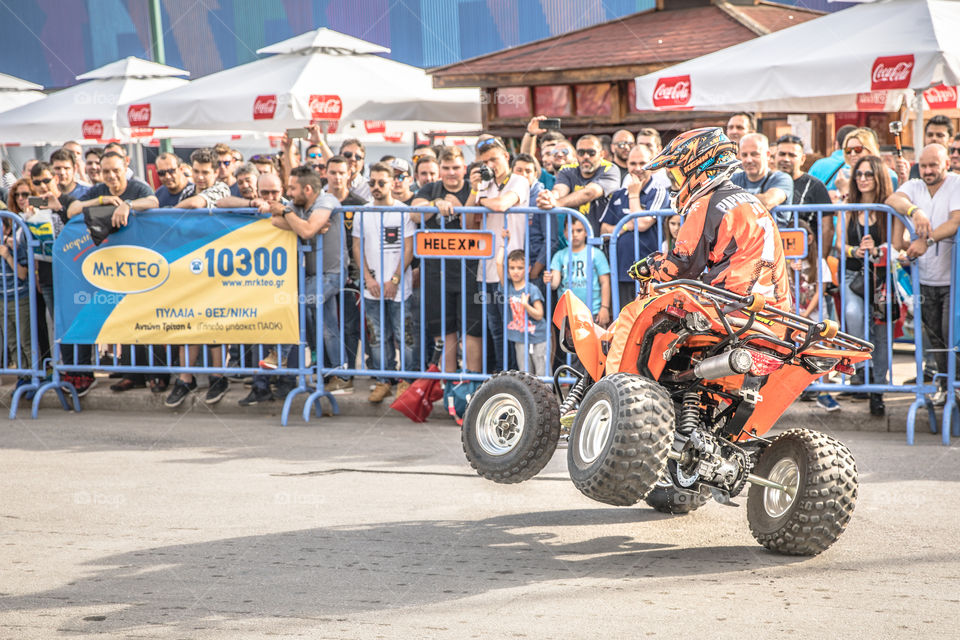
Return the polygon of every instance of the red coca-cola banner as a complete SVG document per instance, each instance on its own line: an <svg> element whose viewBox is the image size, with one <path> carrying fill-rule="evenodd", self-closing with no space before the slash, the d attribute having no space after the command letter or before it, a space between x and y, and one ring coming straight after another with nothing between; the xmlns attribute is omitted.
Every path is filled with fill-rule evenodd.
<svg viewBox="0 0 960 640"><path fill-rule="evenodd" d="M654 90L652 99L654 107L658 109L673 109L685 107L689 104L691 96L691 80L689 74L684 76L666 77L658 79L657 83Z"/></svg>
<svg viewBox="0 0 960 640"><path fill-rule="evenodd" d="M390 134L384 133L383 135L384 141L398 143L402 141L402 132L400 133L396 133Z"/></svg>
<svg viewBox="0 0 960 640"><path fill-rule="evenodd" d="M275 94L272 95L261 95L256 97L253 106L253 120L269 119L273 119L277 108L277 98Z"/></svg>
<svg viewBox="0 0 960 640"><path fill-rule="evenodd" d="M86 120L82 122L81 133L81 137L84 139L96 139L98 140L103 139L104 131L102 120Z"/></svg>
<svg viewBox="0 0 960 640"><path fill-rule="evenodd" d="M858 93L857 98L857 107L858 111L885 111L887 93L884 91L873 91L875 92Z"/></svg>
<svg viewBox="0 0 960 640"><path fill-rule="evenodd" d="M927 103L930 109L956 109L958 106L958 101L957 88L952 86L939 85L931 88L923 92L923 96Z"/></svg>
<svg viewBox="0 0 960 640"><path fill-rule="evenodd" d="M364 120L364 126L365 130L368 134L379 133L384 133L386 130L385 121L379 120L375 121L369 120Z"/></svg>
<svg viewBox="0 0 960 640"><path fill-rule="evenodd" d="M871 91L877 91L910 88L910 81L915 63L914 54L896 56L878 57L873 64L871 75Z"/></svg>
<svg viewBox="0 0 960 640"><path fill-rule="evenodd" d="M309 106L311 113L311 118L315 120L339 120L342 114L342 102L339 96L335 95L310 95L309 100Z"/></svg>
<svg viewBox="0 0 960 640"><path fill-rule="evenodd" d="M144 128L149 127L151 118L151 106L148 102L143 104L134 104L129 106L127 114L130 127L139 127Z"/></svg>

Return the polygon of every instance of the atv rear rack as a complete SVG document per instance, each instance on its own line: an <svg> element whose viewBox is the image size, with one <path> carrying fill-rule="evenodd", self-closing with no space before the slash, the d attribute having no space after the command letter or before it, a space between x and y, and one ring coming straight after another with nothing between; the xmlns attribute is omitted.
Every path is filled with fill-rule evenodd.
<svg viewBox="0 0 960 640"><path fill-rule="evenodd" d="M803 334L800 347L793 347L798 354L817 342L823 342L859 352L872 352L874 347L872 343L839 331L839 326L835 321L829 320L818 322L802 316L767 305L764 297L760 293L743 296L694 280L676 280L652 284L652 288L658 292L668 289L682 289L707 299L717 309L719 318L728 333L728 339L745 334L751 327L755 316L778 323ZM726 316L736 312L743 312L748 318L747 324L735 332L727 320ZM721 308L720 303L727 303Z"/></svg>

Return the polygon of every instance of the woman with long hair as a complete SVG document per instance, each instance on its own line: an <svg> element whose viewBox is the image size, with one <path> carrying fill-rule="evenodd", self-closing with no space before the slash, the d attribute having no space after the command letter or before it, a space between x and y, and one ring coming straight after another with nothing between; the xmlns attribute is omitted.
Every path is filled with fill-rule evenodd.
<svg viewBox="0 0 960 640"><path fill-rule="evenodd" d="M32 195L30 184L30 180L26 178L21 178L14 183L10 189L8 194L7 209L22 216L25 213L32 213L34 208L29 205L29 199Z"/></svg>
<svg viewBox="0 0 960 640"><path fill-rule="evenodd" d="M871 363L872 384L886 383L888 364L887 351L886 306L878 295L885 283L888 255L887 216L880 210L853 210L845 212L839 237L843 239L845 270L843 293L843 309L846 332L865 339L864 322L869 328L869 340L875 344ZM852 164L852 176L846 200L848 204L882 203L894 191L887 169L879 156L865 154ZM882 393L870 393L870 413L881 417L885 411ZM854 377L854 383L863 382L862 363Z"/></svg>

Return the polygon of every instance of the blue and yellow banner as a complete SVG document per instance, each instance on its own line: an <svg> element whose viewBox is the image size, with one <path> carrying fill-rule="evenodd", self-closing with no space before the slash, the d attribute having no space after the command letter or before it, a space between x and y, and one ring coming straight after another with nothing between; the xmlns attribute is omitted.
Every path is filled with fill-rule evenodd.
<svg viewBox="0 0 960 640"><path fill-rule="evenodd" d="M69 344L244 344L299 343L297 243L295 234L272 226L269 218L240 214L170 209L132 215L127 226L109 235L101 245L95 247L81 215L71 220L57 237L53 253L56 333L61 342Z"/></svg>

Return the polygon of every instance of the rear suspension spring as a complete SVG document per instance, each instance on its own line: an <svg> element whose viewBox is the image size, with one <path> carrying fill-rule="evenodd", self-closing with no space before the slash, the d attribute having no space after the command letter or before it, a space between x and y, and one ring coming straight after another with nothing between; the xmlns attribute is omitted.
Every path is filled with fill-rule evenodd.
<svg viewBox="0 0 960 640"><path fill-rule="evenodd" d="M700 426L700 415L699 396L696 392L688 391L683 397L677 430L684 435L688 435Z"/></svg>
<svg viewBox="0 0 960 640"><path fill-rule="evenodd" d="M587 386L586 377L581 377L570 389L560 408L559 413L561 417L572 411L582 400Z"/></svg>

